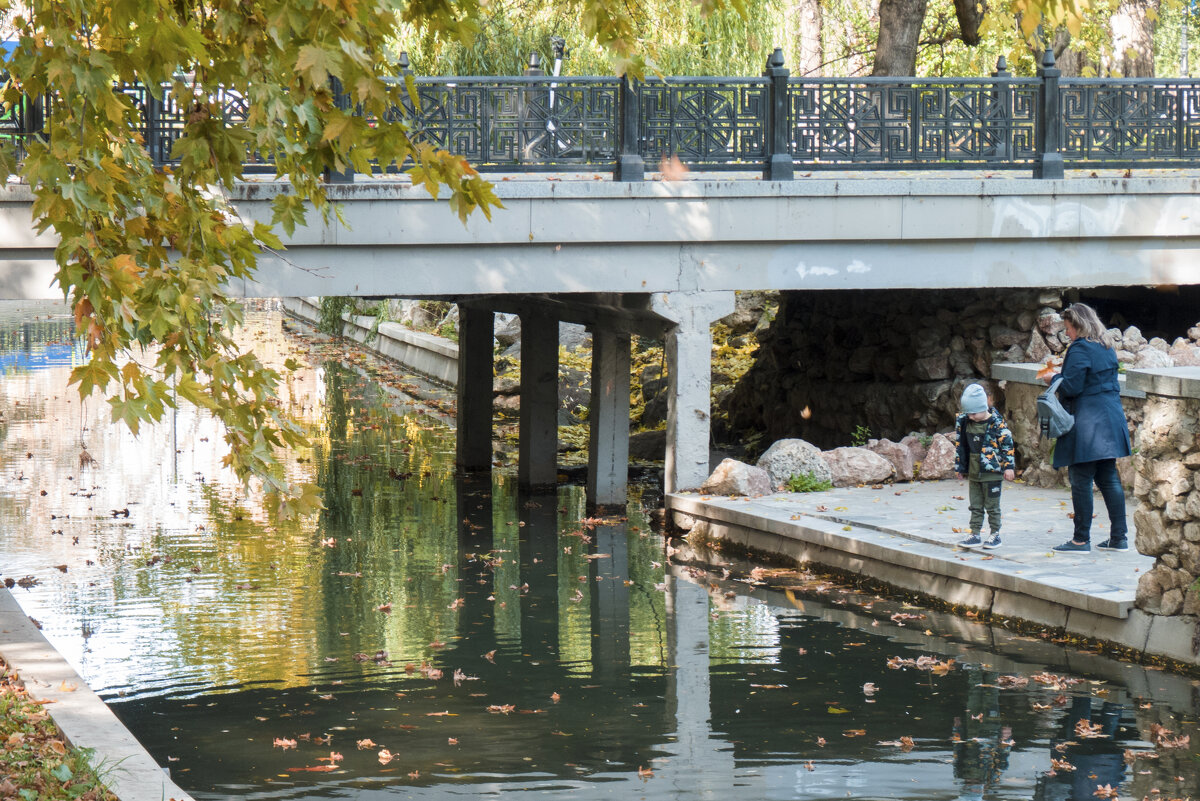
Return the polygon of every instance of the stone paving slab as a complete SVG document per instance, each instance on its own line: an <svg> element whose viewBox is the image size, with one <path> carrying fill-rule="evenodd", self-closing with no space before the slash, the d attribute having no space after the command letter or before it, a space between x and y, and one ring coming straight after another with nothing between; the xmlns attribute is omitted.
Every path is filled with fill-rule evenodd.
<svg viewBox="0 0 1200 801"><path fill-rule="evenodd" d="M107 787L123 801L192 801L192 797L176 785L105 704L47 640L24 612L8 590L0 586L0 655L13 667L32 698L47 702L46 709L72 746L94 749L93 764L97 766Z"/></svg>
<svg viewBox="0 0 1200 801"><path fill-rule="evenodd" d="M1132 550L1120 553L1097 550L1085 553L1058 553L1052 547L1070 538L1073 525L1069 490L1032 488L1019 483L1005 482L1001 504L1003 546L997 550L963 549L956 544L964 537L969 517L966 481L951 480L837 489L813 493L782 493L754 498L731 498L684 493L669 496L670 508L747 528L805 540L820 546L931 574L965 581L1067 607L1114 618L1126 618L1132 609L1138 577L1152 566L1155 561ZM1092 525L1092 543L1108 538L1108 522L1100 496L1096 499L1097 518ZM1136 503L1128 503L1130 522Z"/></svg>

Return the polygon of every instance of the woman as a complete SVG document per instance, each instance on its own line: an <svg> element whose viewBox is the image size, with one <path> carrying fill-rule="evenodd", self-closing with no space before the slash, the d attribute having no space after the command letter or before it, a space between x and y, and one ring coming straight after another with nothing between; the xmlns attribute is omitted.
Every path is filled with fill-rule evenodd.
<svg viewBox="0 0 1200 801"><path fill-rule="evenodd" d="M1063 379L1058 389L1059 396L1073 413L1075 422L1071 430L1056 441L1052 463L1055 468L1068 467L1074 513L1074 530L1072 539L1053 549L1057 551L1090 551L1090 523L1093 516L1093 483L1100 489L1110 520L1110 538L1097 546L1103 550L1128 551L1125 497L1114 460L1131 454L1127 422L1120 401L1117 357L1107 340L1105 330L1094 309L1083 303L1074 303L1062 313L1066 332L1071 341L1061 369Z"/></svg>

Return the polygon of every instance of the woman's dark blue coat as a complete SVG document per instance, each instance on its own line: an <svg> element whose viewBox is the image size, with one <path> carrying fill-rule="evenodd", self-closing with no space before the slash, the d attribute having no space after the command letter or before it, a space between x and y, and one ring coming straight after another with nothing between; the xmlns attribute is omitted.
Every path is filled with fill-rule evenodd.
<svg viewBox="0 0 1200 801"><path fill-rule="evenodd" d="M1056 468L1087 462L1130 455L1131 449L1127 423L1120 401L1117 357L1112 349L1093 341L1078 339L1069 346L1061 372L1063 379L1057 393L1074 416L1076 422L1069 432L1056 441L1052 464Z"/></svg>

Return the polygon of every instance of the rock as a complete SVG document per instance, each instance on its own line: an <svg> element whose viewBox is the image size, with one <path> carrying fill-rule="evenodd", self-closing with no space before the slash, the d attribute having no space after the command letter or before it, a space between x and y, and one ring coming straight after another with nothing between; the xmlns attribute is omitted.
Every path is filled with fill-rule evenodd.
<svg viewBox="0 0 1200 801"><path fill-rule="evenodd" d="M998 324L995 324L988 327L988 334L992 347L1000 350L1007 349L1016 345L1020 345L1025 342L1027 338L1027 334L1010 327Z"/></svg>
<svg viewBox="0 0 1200 801"><path fill-rule="evenodd" d="M893 442L887 439L882 439L868 444L868 449L884 458L892 465L894 472L894 480L899 481L912 481L914 474L913 457L909 449L902 444Z"/></svg>
<svg viewBox="0 0 1200 801"><path fill-rule="evenodd" d="M507 348L520 340L521 330L520 316L514 315L496 314L494 324L494 338L500 346Z"/></svg>
<svg viewBox="0 0 1200 801"><path fill-rule="evenodd" d="M931 441L925 458L921 463L919 475L922 480L934 480L950 478L955 474L954 468L956 446L949 438L942 434L935 434Z"/></svg>
<svg viewBox="0 0 1200 801"><path fill-rule="evenodd" d="M516 395L520 393L520 380L510 375L499 375L494 378L493 385L493 392L497 395Z"/></svg>
<svg viewBox="0 0 1200 801"><path fill-rule="evenodd" d="M1168 343L1163 339L1159 337L1154 337L1149 340L1148 345L1151 348L1164 352L1169 351L1170 347Z"/></svg>
<svg viewBox="0 0 1200 801"><path fill-rule="evenodd" d="M1026 361L1036 363L1044 363L1051 354L1051 351L1045 340L1037 330L1033 330L1030 334L1029 341L1025 349L1025 357Z"/></svg>
<svg viewBox="0 0 1200 801"><path fill-rule="evenodd" d="M1046 307L1040 310L1037 322L1037 329L1043 336L1048 337L1053 336L1064 330L1064 324L1060 314L1052 308Z"/></svg>
<svg viewBox="0 0 1200 801"><path fill-rule="evenodd" d="M684 531L691 531L696 522L696 518L683 512L674 511L672 519L675 527Z"/></svg>
<svg viewBox="0 0 1200 801"><path fill-rule="evenodd" d="M562 365L559 371L559 404L558 425L573 425L586 421L591 400L590 391L590 373L573 367Z"/></svg>
<svg viewBox="0 0 1200 801"><path fill-rule="evenodd" d="M1147 341L1139 329L1135 326L1128 326L1121 334L1121 338L1122 342L1126 348L1135 351L1146 345Z"/></svg>
<svg viewBox="0 0 1200 801"><path fill-rule="evenodd" d="M1200 324L1189 328L1187 333L1189 338L1194 341L1200 342Z"/></svg>
<svg viewBox="0 0 1200 801"><path fill-rule="evenodd" d="M916 379L923 381L935 381L950 378L951 374L951 366L947 355L935 355L915 359L913 363L913 374Z"/></svg>
<svg viewBox="0 0 1200 801"><path fill-rule="evenodd" d="M1181 568L1193 576L1200 575L1200 545L1190 541L1186 541L1176 544L1176 551L1178 555Z"/></svg>
<svg viewBox="0 0 1200 801"><path fill-rule="evenodd" d="M794 475L809 473L818 481L832 481L832 474L819 448L802 439L791 438L779 440L772 444L758 460L756 466L767 471L772 487L779 487Z"/></svg>
<svg viewBox="0 0 1200 801"><path fill-rule="evenodd" d="M1134 529L1136 533L1135 544L1138 552L1148 556L1158 556L1168 551L1171 547L1172 539L1161 512L1143 507L1139 507L1134 513L1133 517Z"/></svg>
<svg viewBox="0 0 1200 801"><path fill-rule="evenodd" d="M840 447L821 453L822 457L831 471L833 486L842 487L876 483L889 479L894 471L891 463L881 456L865 448L857 447Z"/></svg>
<svg viewBox="0 0 1200 801"><path fill-rule="evenodd" d="M1159 613L1165 616L1176 615L1182 610L1184 597L1182 589L1174 588L1164 592L1161 599Z"/></svg>
<svg viewBox="0 0 1200 801"><path fill-rule="evenodd" d="M1175 366L1200 366L1200 350L1190 344L1186 345L1178 345L1174 346L1168 351L1168 355Z"/></svg>
<svg viewBox="0 0 1200 801"><path fill-rule="evenodd" d="M770 494L773 490L770 477L766 470L728 458L723 460L701 486L699 491L703 493L732 496L754 496Z"/></svg>
<svg viewBox="0 0 1200 801"><path fill-rule="evenodd" d="M1135 606L1151 614L1162 614L1162 597L1167 590L1173 588L1174 578L1171 569L1157 564L1153 569L1145 573L1139 578L1135 598Z"/></svg>
<svg viewBox="0 0 1200 801"><path fill-rule="evenodd" d="M1132 367L1140 369L1150 369L1174 366L1172 359L1165 349L1159 349L1151 347L1145 347L1137 352L1132 363Z"/></svg>
<svg viewBox="0 0 1200 801"><path fill-rule="evenodd" d="M771 317L766 312L777 296L777 292L759 291L738 291L735 297L735 311L718 321L729 328L731 335L744 335L756 330L762 322L764 317Z"/></svg>
<svg viewBox="0 0 1200 801"><path fill-rule="evenodd" d="M660 461L664 458L666 446L666 429L658 429L633 433L629 437L629 459L639 461Z"/></svg>
<svg viewBox="0 0 1200 801"><path fill-rule="evenodd" d="M878 351L878 347L859 347L853 351L848 361L847 368L849 372L864 375L871 375L873 361Z"/></svg>
<svg viewBox="0 0 1200 801"><path fill-rule="evenodd" d="M926 457L928 445L932 438L927 435L914 433L905 436L901 439L899 444L909 450L913 462L922 462Z"/></svg>
<svg viewBox="0 0 1200 801"><path fill-rule="evenodd" d="M591 347L591 335L582 324L559 322L559 341L560 347L573 351L583 347Z"/></svg>

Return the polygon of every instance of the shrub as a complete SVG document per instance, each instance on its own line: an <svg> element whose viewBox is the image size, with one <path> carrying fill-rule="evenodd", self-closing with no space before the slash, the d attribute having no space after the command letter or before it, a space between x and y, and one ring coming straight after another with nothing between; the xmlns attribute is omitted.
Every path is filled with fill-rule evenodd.
<svg viewBox="0 0 1200 801"><path fill-rule="evenodd" d="M785 484L786 489L791 492L811 492L822 491L832 489L832 484L829 480L818 479L810 472L802 472L804 473L794 474L788 478Z"/></svg>

